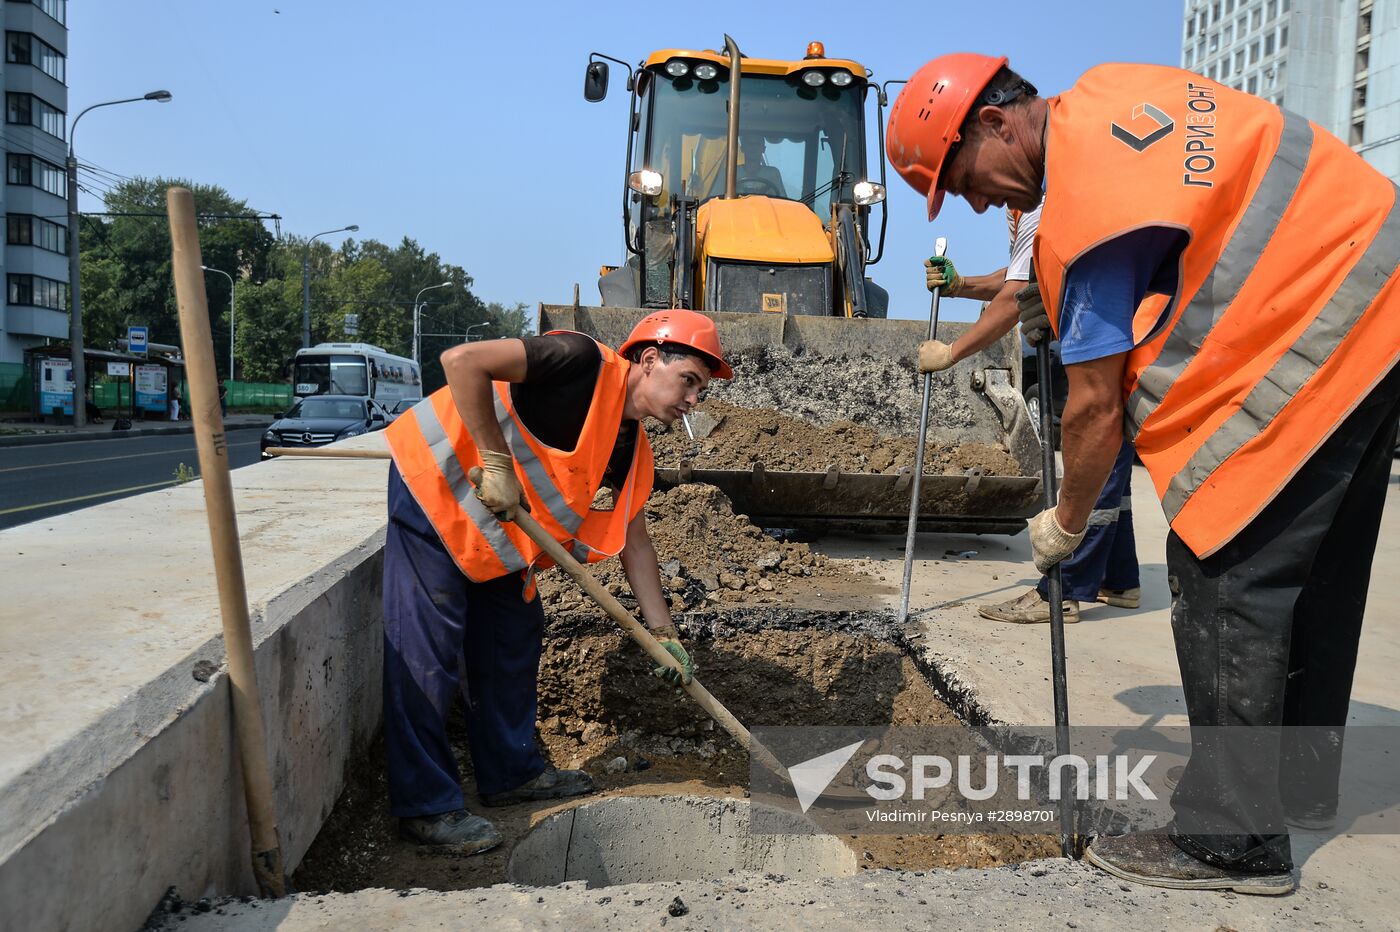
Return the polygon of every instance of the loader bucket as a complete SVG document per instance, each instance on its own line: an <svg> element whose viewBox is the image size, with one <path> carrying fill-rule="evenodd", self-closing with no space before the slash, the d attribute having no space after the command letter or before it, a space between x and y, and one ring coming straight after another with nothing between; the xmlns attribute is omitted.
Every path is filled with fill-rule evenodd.
<svg viewBox="0 0 1400 932"><path fill-rule="evenodd" d="M976 465L964 473L923 476L920 497L920 529L973 533L1018 533L1041 507L1040 446L1021 394L1021 357L1017 340L1009 335L980 355L938 375L935 396L968 408L974 413L948 442L989 444L1004 449L1017 464L1016 475L999 475ZM842 473L833 466L820 473L775 470L758 461L748 469L704 469L695 461L676 464L658 463L657 480L662 486L694 480L717 486L732 500L735 509L763 526L796 528L811 532L853 530L881 533L902 531L907 522L912 476L908 467L896 474ZM836 366L845 366L854 381L860 379L860 356L901 360L913 377L916 348L927 335L927 321L892 319L857 319L779 314L727 312L707 315L716 322L727 356L765 347L782 346L795 353L831 358ZM610 346L619 346L648 309L541 304L539 331L564 330L580 331ZM963 323L940 323L938 338L951 342L970 325Z"/></svg>

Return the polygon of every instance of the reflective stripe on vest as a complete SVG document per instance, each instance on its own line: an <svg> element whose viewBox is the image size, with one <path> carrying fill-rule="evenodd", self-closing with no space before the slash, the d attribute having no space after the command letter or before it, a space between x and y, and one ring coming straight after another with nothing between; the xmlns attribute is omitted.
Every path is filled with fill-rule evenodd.
<svg viewBox="0 0 1400 932"><path fill-rule="evenodd" d="M1322 310L1284 356L1276 362L1245 399L1239 410L1209 436L1182 470L1173 477L1162 503L1170 521L1179 513L1189 498L1227 459L1260 434L1304 388L1336 350L1395 274L1400 257L1400 211L1394 203L1384 224L1363 255ZM1384 374L1383 370L1354 400L1359 403ZM1338 419L1319 437L1315 446L1320 446L1340 423Z"/></svg>
<svg viewBox="0 0 1400 932"><path fill-rule="evenodd" d="M523 570L529 563L507 535L501 523L480 501L456 454L441 422L429 399L425 399L408 411L416 420L419 428L447 482L453 497L470 519L507 572Z"/></svg>
<svg viewBox="0 0 1400 932"><path fill-rule="evenodd" d="M578 441L573 451L557 450L535 439L514 412L508 383L493 383L496 419L507 441L527 501L539 525L583 562L596 562L618 553L625 546L627 526L640 513L653 487L653 461L644 431L638 428L632 461L614 509L600 512L591 506L616 444L626 396L628 362L598 343L602 359L591 403ZM515 524L498 521L477 498L467 473L480 463L480 456L446 387L429 396L386 429L385 436L402 478L463 572L474 581L484 581L529 568L554 564Z"/></svg>
<svg viewBox="0 0 1400 932"><path fill-rule="evenodd" d="M1284 129L1278 149L1244 215L1206 279L1188 303L1152 364L1143 371L1127 401L1130 435L1135 437L1139 427L1159 404L1204 341L1207 334L1233 302L1243 284L1260 259L1300 181L1313 140L1312 128L1304 118L1285 110Z"/></svg>
<svg viewBox="0 0 1400 932"><path fill-rule="evenodd" d="M1173 301L1145 300L1133 317L1134 348L1128 353L1123 384L1127 427L1175 532L1200 557L1214 553L1252 520L1400 359L1400 228L1396 187L1340 141L1303 118L1179 68L1107 64L1090 70L1071 90L1051 102L1047 133L1046 192L1035 248L1036 271L1050 320L1057 333L1067 270L1088 251L1128 231L1158 226L1186 233Z"/></svg>

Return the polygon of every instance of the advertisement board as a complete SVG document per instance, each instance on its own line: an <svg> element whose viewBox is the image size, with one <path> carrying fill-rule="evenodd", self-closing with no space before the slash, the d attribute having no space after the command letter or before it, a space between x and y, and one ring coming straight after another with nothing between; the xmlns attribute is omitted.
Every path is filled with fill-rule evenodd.
<svg viewBox="0 0 1400 932"><path fill-rule="evenodd" d="M73 375L71 359L43 358L40 361L41 372L40 393L40 412L45 415L52 414L56 408L61 408L64 415L72 416L74 412L73 403Z"/></svg>
<svg viewBox="0 0 1400 932"><path fill-rule="evenodd" d="M167 392L167 377L165 367L157 365L140 365L135 367L135 391L136 407L148 411L163 415L168 409Z"/></svg>

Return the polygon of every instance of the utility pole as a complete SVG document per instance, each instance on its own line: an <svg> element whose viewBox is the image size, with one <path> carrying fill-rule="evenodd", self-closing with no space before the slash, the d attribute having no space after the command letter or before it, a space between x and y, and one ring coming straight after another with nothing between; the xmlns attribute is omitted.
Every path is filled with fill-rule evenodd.
<svg viewBox="0 0 1400 932"><path fill-rule="evenodd" d="M303 326L302 347L307 349L311 344L310 292L309 289L309 252L312 244L318 237L340 232L356 232L360 229L356 223L344 227L315 234L307 240L303 250L302 272L303 296Z"/></svg>
<svg viewBox="0 0 1400 932"><path fill-rule="evenodd" d="M91 105L78 113L69 128L68 137L69 144L66 162L69 269L70 309L70 353L73 382L73 423L76 428L86 426L86 376L82 322L80 271L78 183L78 165L75 152L74 141L77 126L83 115L96 108L146 100L168 103L172 98L171 92L164 90L156 90L139 97L103 102Z"/></svg>
<svg viewBox="0 0 1400 932"><path fill-rule="evenodd" d="M420 314L422 305L420 301L423 294L430 290L451 286L453 283L449 280L436 285L427 286L419 291L415 297L413 309L413 361L421 367L420 354L421 333Z"/></svg>

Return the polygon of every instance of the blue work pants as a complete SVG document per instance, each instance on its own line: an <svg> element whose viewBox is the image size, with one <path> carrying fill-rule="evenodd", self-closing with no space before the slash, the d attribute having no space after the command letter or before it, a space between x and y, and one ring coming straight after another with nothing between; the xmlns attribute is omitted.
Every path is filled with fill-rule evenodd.
<svg viewBox="0 0 1400 932"><path fill-rule="evenodd" d="M478 792L484 795L510 790L537 777L546 767L534 741L537 706L537 680L545 614L537 596L527 603L520 574L475 584L463 574L396 470L391 466L388 491L389 518L383 568L385 643L383 698L391 809L397 817L421 817L464 808L460 777L446 732L446 717L462 686L460 670L464 670L469 743Z"/></svg>
<svg viewBox="0 0 1400 932"><path fill-rule="evenodd" d="M1094 603L1101 588L1120 590L1140 587L1140 580L1131 509L1131 477L1135 451L1130 441L1124 440L1112 470L1090 516L1085 538L1070 559L1061 564L1064 599ZM1048 578L1042 577L1037 587L1042 599L1048 600Z"/></svg>

